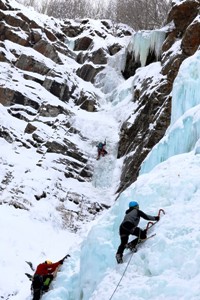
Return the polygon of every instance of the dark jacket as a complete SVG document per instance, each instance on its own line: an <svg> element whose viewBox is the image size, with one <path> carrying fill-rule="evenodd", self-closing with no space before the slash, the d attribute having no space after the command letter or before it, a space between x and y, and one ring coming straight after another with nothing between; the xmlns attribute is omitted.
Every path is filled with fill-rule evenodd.
<svg viewBox="0 0 200 300"><path fill-rule="evenodd" d="M151 216L146 214L142 211L136 208L129 208L126 212L126 214L123 221L122 220L121 227L129 231L138 226L140 220L140 216L141 217L146 220L156 221L155 216Z"/></svg>

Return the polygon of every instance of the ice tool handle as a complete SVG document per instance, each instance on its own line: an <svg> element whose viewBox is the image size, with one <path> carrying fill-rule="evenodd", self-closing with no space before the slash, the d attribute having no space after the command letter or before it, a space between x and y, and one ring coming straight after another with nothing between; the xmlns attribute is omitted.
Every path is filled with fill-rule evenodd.
<svg viewBox="0 0 200 300"><path fill-rule="evenodd" d="M159 221L153 222L151 221L147 223L146 229L147 231L154 225ZM159 209L158 215L160 218L161 213L165 214L165 211L163 209Z"/></svg>

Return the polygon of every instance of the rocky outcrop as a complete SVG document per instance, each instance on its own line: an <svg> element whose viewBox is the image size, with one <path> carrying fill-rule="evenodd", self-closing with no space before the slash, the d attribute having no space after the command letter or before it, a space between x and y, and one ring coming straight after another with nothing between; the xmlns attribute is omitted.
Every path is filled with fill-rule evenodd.
<svg viewBox="0 0 200 300"><path fill-rule="evenodd" d="M44 171L48 174L43 187L38 190L30 183L33 197L27 197L24 184L21 184L21 179L15 181L13 174L13 165L5 161L4 174L0 188L1 192L8 189L12 197L4 202L18 209L30 210L36 201L48 201L49 197L55 197L56 201L61 202L57 206L60 213L65 218L66 226L76 230L73 226L73 218L84 220L85 216L90 220L100 211L109 207L104 204L93 202L85 195L81 195L79 191L74 192L73 181L81 183L91 182L94 170L94 161L87 149L91 146L87 136L79 128L76 121L77 118L72 111L77 107L77 111L85 110L91 113L96 111L100 108L99 93L96 87L91 91L86 90L88 86L85 82L93 83L98 73L106 67L109 57L113 56L123 48L120 42L120 36L130 35L132 31L125 30L120 25L115 33L118 37L117 42L106 42L108 35L112 36L114 31L112 21L98 21L98 29L93 27L93 23L88 19L72 21L68 20L62 21L47 17L43 19L39 14L32 14L20 8L12 7L12 1L6 0L0 0L0 58L2 69L0 76L1 81L0 90L0 104L4 106L3 113L8 114L8 122L0 125L0 137L7 143L12 144L13 154L23 159L22 149L29 152L28 156L33 154L34 171L27 165L23 175L23 182L36 171L38 175ZM73 206L68 209L61 203L67 200L72 202ZM66 182L72 182L72 187L67 187L70 192L66 192ZM80 149L76 144L80 139ZM94 44L97 37L99 42Z"/></svg>
<svg viewBox="0 0 200 300"><path fill-rule="evenodd" d="M121 126L120 139L118 153L118 158L125 156L121 178L118 192L121 192L137 179L141 164L153 147L158 143L165 133L170 121L171 109L171 99L170 95L173 83L177 75L180 66L185 59L196 51L200 44L200 21L197 17L200 7L200 2L195 1L184 1L172 7L166 24L173 22L174 26L170 30L167 35L162 47L162 51L160 60L161 64L161 72L163 79L153 87L153 93L148 93L149 88L152 84L152 78L146 78L146 80L140 83L140 88L134 85L133 92L133 100L139 104L137 110L133 112L136 116L133 124L130 124L129 119ZM135 74L136 70L140 67L140 62L134 57L133 53L128 53L124 76L127 78ZM172 47L179 40L181 47L179 53L173 52ZM156 61L156 56L150 53L147 59L146 65Z"/></svg>
<svg viewBox="0 0 200 300"><path fill-rule="evenodd" d="M182 37L185 32L186 28L190 25L199 13L199 5L200 5L199 1L194 0L190 0L188 1L184 1L181 3L177 5L174 5L169 13L167 21L167 23L171 23L169 22L173 21L175 25L175 29L172 31L176 32L177 37Z"/></svg>
<svg viewBox="0 0 200 300"><path fill-rule="evenodd" d="M94 80L96 76L99 72L103 70L103 68L101 67L94 67L93 65L89 64L84 64L82 67L77 70L77 75L84 80L90 82L94 83Z"/></svg>
<svg viewBox="0 0 200 300"><path fill-rule="evenodd" d="M78 38L75 42L74 50L77 51L84 50L82 51L88 50L91 45L92 45L92 41L93 41L91 37L86 36L84 37L83 37L79 39Z"/></svg>
<svg viewBox="0 0 200 300"><path fill-rule="evenodd" d="M80 106L81 109L91 112L94 112L98 110L99 106L98 97L94 97L96 96L90 93L89 92L86 98L85 95L81 93L80 94L80 98L76 100L76 105Z"/></svg>
<svg viewBox="0 0 200 300"><path fill-rule="evenodd" d="M32 57L29 55L22 54L17 60L15 66L20 69L22 70L40 74L43 75L47 74L49 72L50 68L44 64L44 63L37 60L36 59L35 57Z"/></svg>
<svg viewBox="0 0 200 300"><path fill-rule="evenodd" d="M54 44L50 44L46 41L41 39L33 46L33 49L37 51L43 55L49 58L53 61L58 64L62 64L62 62L58 55L58 53L53 45Z"/></svg>
<svg viewBox="0 0 200 300"><path fill-rule="evenodd" d="M200 44L200 23L198 19L195 19L187 28L184 34L182 39L181 46L183 53L188 56L193 55L198 48Z"/></svg>
<svg viewBox="0 0 200 300"><path fill-rule="evenodd" d="M107 21L102 21L102 28L105 32L99 32L91 27L90 28L89 19L80 20L79 24L72 24L69 20L55 24L54 31L47 25L42 26L37 21L32 19L16 8L12 8L9 1L0 0L1 7L0 16L0 40L2 41L0 45L3 50L0 54L0 61L12 64L18 69L29 72L29 74L24 74L24 78L28 80L33 80L42 85L46 90L65 102L72 97L79 106L84 110L95 111L97 104L95 94L91 100L91 95L87 98L88 92L81 90L81 95L77 95L76 75L85 80L93 83L97 74L100 72L107 63L107 56L116 54L122 47L118 44L111 44L108 49L101 48L93 50L94 43L93 42L94 36L98 36L104 40L108 32L110 35L113 30L111 24ZM62 61L61 54L77 61L80 65L72 76L70 71L65 81L61 80L62 75L55 71L57 65L64 65L66 61ZM5 39L22 47L20 51L10 48L11 55L6 55L6 50L4 44ZM74 50L70 50L67 44L67 37L77 37L74 41ZM15 103L15 98L10 95L8 99L1 99L2 103ZM128 35L132 34L127 29L126 33L123 29L117 31L119 36ZM42 55L54 63L54 67L42 58ZM29 47L33 50L28 52L24 49ZM34 73L44 76L34 76ZM16 117L20 117L20 114L16 114ZM86 31L85 35L81 34Z"/></svg>
<svg viewBox="0 0 200 300"><path fill-rule="evenodd" d="M55 22L53 26L48 25L48 19L44 25L36 19L32 19L19 10L11 7L8 0L0 0L0 60L6 71L2 76L4 84L0 85L0 102L13 119L23 121L24 127L19 136L15 136L13 128L0 127L0 136L9 143L16 143L28 149L32 148L40 158L36 164L38 168L45 166L45 158L52 155L50 170L57 170L66 178L76 179L80 182L91 181L93 171L87 150L78 148L73 142L73 134L77 134L78 138L84 143L88 138L81 135L72 112L70 110L70 105L77 106L77 110L85 110L89 112L96 112L100 108L99 97L96 93L96 86L92 92L87 91L87 82L94 84L99 72L104 71L108 62L114 63L113 57L125 46L120 44L119 38L123 36L130 36L133 32L122 27L114 28L112 23L107 20L101 21L101 30L92 27L89 19L71 22L70 20L60 21L52 19L49 23ZM154 82L154 78L150 77L141 82L139 76L133 90L133 99L137 104L137 110L130 112L130 117L121 126L118 153L118 158L124 158L120 185L118 189L119 193L136 180L142 163L154 145L158 143L165 133L170 121L171 99L170 95L173 83L182 62L196 51L200 43L200 24L198 16L199 6L199 1L191 0L181 2L173 6L166 23L174 23L169 27L159 58L154 51L148 54L146 65L147 66L159 60L161 66L160 73L160 81ZM132 77L141 65L140 61L130 52L127 53L126 65L122 75L126 78ZM117 42L106 44L107 35L115 35ZM95 212L104 208L97 206L93 207L90 202L87 209ZM43 198L44 192L35 194L35 198L39 201ZM176 42L180 46L180 52L172 51ZM76 197L73 193L72 201L81 201L81 194ZM130 120L134 114L134 122ZM94 45L97 37L98 43ZM23 193L20 186L20 193Z"/></svg>

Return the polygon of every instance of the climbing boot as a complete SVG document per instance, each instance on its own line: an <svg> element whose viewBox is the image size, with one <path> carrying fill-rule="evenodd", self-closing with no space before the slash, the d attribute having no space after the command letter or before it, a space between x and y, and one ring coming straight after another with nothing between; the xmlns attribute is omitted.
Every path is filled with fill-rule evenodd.
<svg viewBox="0 0 200 300"><path fill-rule="evenodd" d="M122 254L116 254L116 257L117 263L123 263L123 258Z"/></svg>

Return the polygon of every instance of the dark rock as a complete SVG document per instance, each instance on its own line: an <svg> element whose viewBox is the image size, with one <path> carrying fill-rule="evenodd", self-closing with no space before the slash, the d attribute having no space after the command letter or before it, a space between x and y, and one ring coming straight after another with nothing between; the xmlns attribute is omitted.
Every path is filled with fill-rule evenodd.
<svg viewBox="0 0 200 300"><path fill-rule="evenodd" d="M93 41L91 37L84 36L86 37L83 37L79 39L78 38L75 42L75 45L74 50L77 51L84 50L84 51L89 49L92 44Z"/></svg>
<svg viewBox="0 0 200 300"><path fill-rule="evenodd" d="M47 57L56 63L61 64L62 64L62 62L59 57L56 50L53 45L44 40L40 39L33 47L33 49L44 55L46 57Z"/></svg>
<svg viewBox="0 0 200 300"><path fill-rule="evenodd" d="M141 67L141 66L140 62L136 61L135 60L134 55L133 57L132 53L127 53L126 62L124 70L122 73L125 79L127 79L135 74L136 70L140 67Z"/></svg>
<svg viewBox="0 0 200 300"><path fill-rule="evenodd" d="M2 41L7 40L13 41L12 42L23 46L27 46L28 44L28 40L24 38L18 34L18 29L12 28L11 27L4 24L5 23L0 22L0 38Z"/></svg>
<svg viewBox="0 0 200 300"><path fill-rule="evenodd" d="M103 70L103 67L96 67L96 68L93 66L89 64L86 64L84 65L80 68L77 70L77 75L84 80L87 81L94 83L94 80L96 76L99 72Z"/></svg>
<svg viewBox="0 0 200 300"><path fill-rule="evenodd" d="M29 30L29 26L28 25L25 21L20 18L17 18L16 16L8 14L4 14L4 12L2 11L0 11L0 20L4 20L4 23L13 27L20 28L24 31L28 31Z"/></svg>
<svg viewBox="0 0 200 300"><path fill-rule="evenodd" d="M70 37L76 37L83 32L83 28L79 26L72 26L70 22L69 21L65 21L64 24L64 26L62 28L63 33L67 36Z"/></svg>
<svg viewBox="0 0 200 300"><path fill-rule="evenodd" d="M77 105L80 105L80 108L87 111L92 112L98 111L97 110L97 109L99 105L97 99L98 101L98 98L89 93L85 94L82 91L80 94L80 97L76 102Z"/></svg>
<svg viewBox="0 0 200 300"><path fill-rule="evenodd" d="M70 98L72 92L75 88L75 85L73 88L71 92L69 89L69 87L66 81L66 83L61 83L56 80L55 80L52 78L46 77L44 82L43 85L50 93L56 96L60 99L64 101L65 102L67 102Z"/></svg>
<svg viewBox="0 0 200 300"><path fill-rule="evenodd" d="M38 128L30 123L28 123L24 131L26 133L31 134Z"/></svg>
<svg viewBox="0 0 200 300"><path fill-rule="evenodd" d="M46 29L48 28L44 28L44 31L49 41L53 42L57 41L57 39L55 35L49 30Z"/></svg>
<svg viewBox="0 0 200 300"><path fill-rule="evenodd" d="M136 116L132 125L130 124L129 119L123 124L121 129L119 146L118 151L118 158L125 156L121 178L121 182L117 192L121 192L137 179L141 164L156 143L157 144L164 135L166 130L170 123L171 107L171 98L168 96L171 90L171 86L165 81L161 84L153 88L154 92L150 94L144 92L148 90L148 86L153 81L149 78L142 82L139 91L135 86L134 95L135 95L134 100L138 102L137 111L133 112ZM151 124L154 124L152 129Z"/></svg>
<svg viewBox="0 0 200 300"><path fill-rule="evenodd" d="M20 69L23 70L38 73L42 75L44 75L48 73L50 69L50 68L45 65L44 63L37 61L34 57L28 56L24 54L23 54L21 55L20 55L19 59L17 59L15 66Z"/></svg>
<svg viewBox="0 0 200 300"><path fill-rule="evenodd" d="M107 54L104 49L100 48L99 49L91 53L88 57L89 60L95 64L107 64Z"/></svg>
<svg viewBox="0 0 200 300"><path fill-rule="evenodd" d="M38 200L39 202L40 199L48 197L47 196L47 195L45 191L42 191L44 192L40 195L34 195L37 201Z"/></svg>
<svg viewBox="0 0 200 300"><path fill-rule="evenodd" d="M198 48L200 44L200 22L197 20L192 23L192 24L188 26L183 36L181 47L183 51L183 53L189 56L193 55L196 51Z"/></svg>
<svg viewBox="0 0 200 300"><path fill-rule="evenodd" d="M169 13L167 20L167 23L174 22L176 29L176 34L178 38L182 37L186 29L189 25L195 18L198 15L199 11L199 1L193 0L189 0L191 1L183 1L183 2L176 5L174 5Z"/></svg>
<svg viewBox="0 0 200 300"><path fill-rule="evenodd" d="M122 49L122 46L118 44L114 44L110 46L109 45L108 50L110 55L113 56L114 55Z"/></svg>
<svg viewBox="0 0 200 300"><path fill-rule="evenodd" d="M59 106L54 106L50 104L47 102L45 103L44 103L40 106L39 111L40 116L44 117L53 118L57 117L60 114L69 114L69 112L66 112L63 107Z"/></svg>
<svg viewBox="0 0 200 300"><path fill-rule="evenodd" d="M0 86L0 103L5 106L10 106L14 96L14 91L8 88L5 88Z"/></svg>

